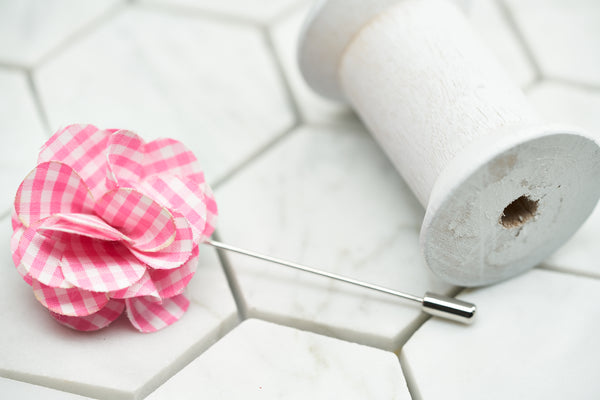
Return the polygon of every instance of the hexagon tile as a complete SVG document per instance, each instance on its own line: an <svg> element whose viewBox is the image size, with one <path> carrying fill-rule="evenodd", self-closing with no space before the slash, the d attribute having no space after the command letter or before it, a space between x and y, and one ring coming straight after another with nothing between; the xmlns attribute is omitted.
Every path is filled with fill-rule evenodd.
<svg viewBox="0 0 600 400"><path fill-rule="evenodd" d="M591 84L598 87L600 83L600 3L596 0L573 0L569 1L559 0L501 0L507 3L518 24L531 50L541 69L544 76Z"/></svg>
<svg viewBox="0 0 600 400"><path fill-rule="evenodd" d="M44 387L0 377L0 392L3 396L3 398L10 399L32 399L55 400L80 400L89 399L89 398Z"/></svg>
<svg viewBox="0 0 600 400"><path fill-rule="evenodd" d="M372 138L358 125L348 124L325 128L303 127L217 190L216 195L220 205L219 233L225 242L286 259L320 267L329 271L421 295L429 289L447 292L453 290L449 285L443 284L430 274L421 256L418 237L424 211ZM229 256L234 276L238 282L248 316L270 320L386 349L396 349L423 319L418 308L386 295L240 256Z"/></svg>
<svg viewBox="0 0 600 400"><path fill-rule="evenodd" d="M188 311L180 321L161 331L150 334L142 334L135 330L125 318L119 319L107 328L93 333L78 332L58 324L34 298L31 288L23 281L15 270L10 254L9 243L11 231L8 217L0 223L0 276L0 318L4 328L0 332L0 376L97 398L111 399L127 399L142 398L180 369L233 327L237 320L237 311L215 254L211 249L202 248L199 268L187 289L192 302Z"/></svg>
<svg viewBox="0 0 600 400"><path fill-rule="evenodd" d="M284 90L260 30L183 15L164 13L134 5L45 64L36 72L35 77L51 126L56 127L74 122L92 122L98 126L132 129L146 138L172 137L183 141L195 152L205 169L209 180L214 182L292 125L295 121Z"/></svg>
<svg viewBox="0 0 600 400"><path fill-rule="evenodd" d="M169 399L284 399L330 399L335 398L348 399L410 399L398 360L392 353L265 322L251 319L247 320L149 396L148 400Z"/></svg>
<svg viewBox="0 0 600 400"><path fill-rule="evenodd" d="M51 51L81 29L108 12L112 8L123 0L100 0L90 1L68 0L21 0L17 1L0 1L0 63L4 63L28 67L32 67Z"/></svg>
<svg viewBox="0 0 600 400"><path fill-rule="evenodd" d="M530 83L536 78L534 69L527 58L521 44L508 24L498 4L498 0L475 0L468 3L467 12L467 16L475 31L480 35L485 44L498 60L516 84L522 87Z"/></svg>
<svg viewBox="0 0 600 400"><path fill-rule="evenodd" d="M0 137L2 141L0 148L0 185L4 190L4 195L0 197L0 217L8 212L14 200L14 196L21 181L35 166L38 150L47 138L43 125L39 117L27 80L25 73L18 71L0 70L0 116Z"/></svg>
<svg viewBox="0 0 600 400"><path fill-rule="evenodd" d="M203 11L235 17L245 20L263 23L268 23L287 10L304 0L279 0L275 1L269 0L229 0L225 1L221 0L141 0L147 3L152 3L168 5L173 5L185 7L191 10Z"/></svg>
<svg viewBox="0 0 600 400"><path fill-rule="evenodd" d="M429 319L406 344L401 353L402 364L413 393L420 399L476 400L483 399L596 399L600 391L600 381L598 377L598 362L600 355L600 281L551 271L533 270L521 276L497 285L465 292L460 296L478 305L479 316L477 321L469 327L437 319Z"/></svg>

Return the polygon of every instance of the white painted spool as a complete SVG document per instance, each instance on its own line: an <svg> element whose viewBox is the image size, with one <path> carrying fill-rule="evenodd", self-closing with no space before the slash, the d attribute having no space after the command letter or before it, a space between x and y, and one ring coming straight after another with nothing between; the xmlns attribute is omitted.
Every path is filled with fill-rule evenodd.
<svg viewBox="0 0 600 400"><path fill-rule="evenodd" d="M475 286L497 282L533 267L569 238L591 213L600 195L600 148L593 139L573 128L546 126L530 107L520 90L510 81L478 39L461 13L452 3L442 0L331 0L319 2L306 25L299 51L300 67L307 81L316 91L328 97L349 102L360 116L426 209L421 235L423 251L429 267L445 281L464 286Z"/></svg>

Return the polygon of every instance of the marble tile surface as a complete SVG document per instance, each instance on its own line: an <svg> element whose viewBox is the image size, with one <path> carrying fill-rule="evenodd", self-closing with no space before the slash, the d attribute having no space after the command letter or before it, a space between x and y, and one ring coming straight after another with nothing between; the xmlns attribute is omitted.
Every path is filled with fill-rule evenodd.
<svg viewBox="0 0 600 400"><path fill-rule="evenodd" d="M580 127L596 138L600 139L600 91L584 87L552 82L544 82L531 89L528 93L529 98L532 103L547 120ZM595 211L580 229L563 247L558 250L544 263L546 267L588 275L600 277L600 250L598 243L600 236L600 207L596 207Z"/></svg>
<svg viewBox="0 0 600 400"><path fill-rule="evenodd" d="M299 3L307 0L279 0L275 1L269 0L141 0L147 3L152 3L182 6L191 9L236 17L241 19L263 23L267 23L272 21L285 12Z"/></svg>
<svg viewBox="0 0 600 400"><path fill-rule="evenodd" d="M35 299L30 288L16 272L10 256L9 241L11 232L9 219L5 218L0 225L0 266L2 278L0 282L0 318L4 328L0 332L0 376L92 397L106 399L125 399L142 398L180 369L235 326L237 322L237 311L214 251L202 247L199 269L188 288L189 297L193 301L188 311L180 321L162 331L150 334L144 334L137 332L123 316L107 328L93 333L78 332L62 326L55 322Z"/></svg>
<svg viewBox="0 0 600 400"><path fill-rule="evenodd" d="M0 392L4 398L8 399L31 400L35 399L54 400L80 400L89 399L89 397L81 396L44 387L0 377Z"/></svg>
<svg viewBox="0 0 600 400"><path fill-rule="evenodd" d="M515 34L510 27L505 17L502 13L497 0L475 0L470 2L466 8L465 6L467 16L474 29L486 45L516 84L522 87L534 80L535 74L533 67L530 63L526 56L522 45Z"/></svg>
<svg viewBox="0 0 600 400"><path fill-rule="evenodd" d="M210 181L217 180L290 126L295 121L262 33L257 29L180 14L161 13L157 10L133 6L120 14L36 71L35 77L52 128L75 122L91 122L102 127L116 127L134 130L146 138L171 137L181 140L193 150L203 165Z"/></svg>
<svg viewBox="0 0 600 400"><path fill-rule="evenodd" d="M14 196L21 181L35 166L39 149L47 138L47 134L39 117L25 73L14 70L0 70L0 117L0 138L2 142L0 149L0 187L4 188L4 192L0 199L0 217L8 212L14 200Z"/></svg>
<svg viewBox="0 0 600 400"><path fill-rule="evenodd" d="M559 82L545 81L535 86L528 90L527 95L531 103L541 114L548 121L578 126L582 128L595 137L600 139L600 90L579 86L575 86Z"/></svg>
<svg viewBox="0 0 600 400"><path fill-rule="evenodd" d="M307 85L299 69L297 58L298 42L303 24L312 8L312 2L306 2L304 6L285 18L280 20L269 29L274 45L298 106L300 114L305 122L320 123L348 119L353 113L347 105L329 100L317 94Z"/></svg>
<svg viewBox="0 0 600 400"><path fill-rule="evenodd" d="M600 391L597 368L600 353L600 306L600 281L551 271L533 270L521 276L497 285L462 293L461 297L478 304L478 321L467 327L454 323L431 319L412 337L402 351L403 369L408 370L409 384L418 399L433 399L542 399L594 399Z"/></svg>
<svg viewBox="0 0 600 400"><path fill-rule="evenodd" d="M391 297L239 256L228 255L226 265L239 301L241 315L252 318L235 328L240 319L220 262L212 249L202 248L202 266L188 289L193 305L181 321L157 334L139 334L123 318L104 331L86 335L63 327L50 318L15 271L9 253L10 223L5 216L19 182L33 166L39 146L58 127L73 122L89 122L104 127L128 127L150 139L164 135L182 140L198 155L210 181L216 184L221 216L217 232L225 242L418 295L430 289L449 294L458 290L438 281L426 270L417 241L424 211L349 108L320 98L305 85L296 64L297 39L311 0L0 0L0 183L9 189L0 199L0 316L0 398L82 398L75 394L110 399L175 398L410 398L397 357L378 348L397 351L404 344L402 359L414 399L596 398L598 387L600 271L599 265L600 207L573 238L536 270L496 286L474 290L459 295L479 305L479 321L470 327L428 319L416 308ZM600 2L593 0L453 0L465 9L473 27L517 84L528 88L528 97L549 120L577 124L600 136ZM30 83L38 90L49 129L38 111ZM532 52L526 54L520 36Z"/></svg>
<svg viewBox="0 0 600 400"><path fill-rule="evenodd" d="M251 319L247 320L150 395L148 400L169 399L293 399L411 399L397 357L392 353L265 322Z"/></svg>
<svg viewBox="0 0 600 400"><path fill-rule="evenodd" d="M424 212L408 188L371 138L358 123L324 127L303 127L217 190L216 194L220 207L219 235L224 242L293 261L316 266L325 270L420 295L429 289L447 292L452 289L432 276L422 259L418 239L419 228ZM249 316L266 319L332 335L339 338L388 349L396 349L422 317L418 308L389 296L241 256L228 255Z"/></svg>
<svg viewBox="0 0 600 400"><path fill-rule="evenodd" d="M89 1L67 0L21 0L17 1L0 1L0 63L4 63L29 67L33 66L43 57L74 34L104 14L116 5L122 2L121 0L101 0Z"/></svg>
<svg viewBox="0 0 600 400"><path fill-rule="evenodd" d="M600 85L600 2L593 0L574 0L570 1L556 0L502 0L508 4L529 46L543 73L546 77L561 78L568 80L596 85Z"/></svg>

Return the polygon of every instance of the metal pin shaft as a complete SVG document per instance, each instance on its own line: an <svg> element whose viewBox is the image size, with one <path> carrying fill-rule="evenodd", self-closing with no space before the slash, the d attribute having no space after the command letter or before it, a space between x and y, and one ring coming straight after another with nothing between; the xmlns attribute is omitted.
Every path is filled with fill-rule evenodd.
<svg viewBox="0 0 600 400"><path fill-rule="evenodd" d="M365 288L388 294L421 304L422 310L429 314L464 323L469 323L473 322L475 316L476 308L474 304L455 299L450 297L428 292L422 297L417 296L340 275L324 271L297 263L291 262L278 258L265 255L252 251L233 246L217 241L208 239L205 243L219 249L234 252L269 262L278 264L306 272L340 281Z"/></svg>

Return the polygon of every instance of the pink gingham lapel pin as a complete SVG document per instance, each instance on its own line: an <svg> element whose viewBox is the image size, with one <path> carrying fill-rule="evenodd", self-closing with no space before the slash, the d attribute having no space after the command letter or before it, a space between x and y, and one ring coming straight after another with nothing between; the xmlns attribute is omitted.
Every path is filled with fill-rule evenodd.
<svg viewBox="0 0 600 400"><path fill-rule="evenodd" d="M429 293L422 298L228 245L210 239L217 221L217 206L212 192L194 154L181 143L172 139L160 139L147 142L131 131L114 129L102 130L92 125L76 124L59 130L43 145L38 158L38 164L25 178L17 190L12 216L13 235L11 241L13 260L18 272L31 287L36 298L58 322L76 330L93 331L106 327L124 313L134 327L142 332L154 332L172 324L181 318L190 305L183 291L196 271L200 244L207 244L222 250L231 251L382 292L420 303L425 312L469 323L475 314L475 305Z"/></svg>

